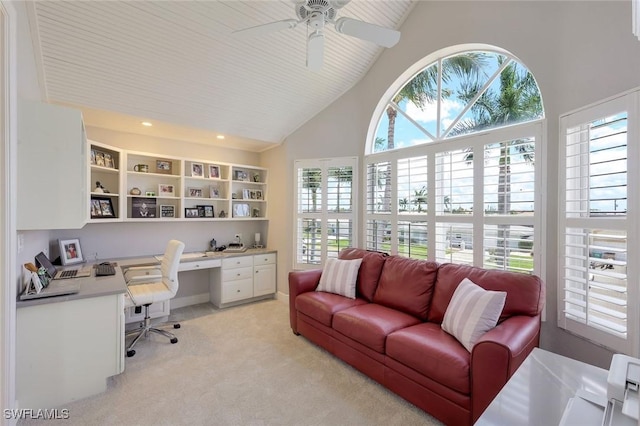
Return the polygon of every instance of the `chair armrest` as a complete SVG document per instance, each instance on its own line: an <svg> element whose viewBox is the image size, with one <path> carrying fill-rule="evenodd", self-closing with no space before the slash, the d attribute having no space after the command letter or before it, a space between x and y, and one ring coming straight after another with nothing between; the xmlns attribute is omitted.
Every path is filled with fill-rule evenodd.
<svg viewBox="0 0 640 426"><path fill-rule="evenodd" d="M482 336L474 346L471 355L471 388L473 405L472 410L472 421L475 422L495 397L532 350L539 345L541 319L540 315L531 317L522 315L510 317Z"/></svg>
<svg viewBox="0 0 640 426"><path fill-rule="evenodd" d="M318 284L322 273L322 269L313 269L315 270L293 271L289 272L289 297L290 319L290 324L294 333L297 334L297 315L295 307L295 300L298 295L307 292L314 291Z"/></svg>

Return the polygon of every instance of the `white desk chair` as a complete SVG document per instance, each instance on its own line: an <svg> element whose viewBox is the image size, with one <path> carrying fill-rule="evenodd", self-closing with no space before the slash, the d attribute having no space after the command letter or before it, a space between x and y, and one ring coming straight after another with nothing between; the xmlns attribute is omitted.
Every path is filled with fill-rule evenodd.
<svg viewBox="0 0 640 426"><path fill-rule="evenodd" d="M167 246L160 267L155 266L143 267L132 267L125 270L124 275L128 290L128 295L125 299L125 308L143 306L145 317L139 328L130 333L138 333L127 349L127 358L136 355L133 348L140 338L148 336L149 332L154 332L168 337L173 345L179 340L168 331L152 327L149 314L149 307L152 303L165 301L174 297L179 287L178 278L178 267L185 244L176 240L170 240ZM180 324L173 324L174 328L180 328Z"/></svg>

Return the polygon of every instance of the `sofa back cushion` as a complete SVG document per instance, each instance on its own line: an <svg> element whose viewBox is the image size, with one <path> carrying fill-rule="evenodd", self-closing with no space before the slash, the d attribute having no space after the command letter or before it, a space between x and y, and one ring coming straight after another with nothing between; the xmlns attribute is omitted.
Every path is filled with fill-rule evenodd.
<svg viewBox="0 0 640 426"><path fill-rule="evenodd" d="M521 315L534 316L540 314L544 305L545 288L541 280L537 276L519 273L496 270L487 270L472 266L451 264L441 264L438 270L435 288L428 321L438 323L442 323L446 310L455 290L462 280L467 278L477 285L487 290L507 292L506 301L499 322L514 315Z"/></svg>
<svg viewBox="0 0 640 426"><path fill-rule="evenodd" d="M385 261L376 291L373 298L373 302L410 314L422 320L426 320L431 302L438 268L438 263L413 259L397 256L389 256Z"/></svg>
<svg viewBox="0 0 640 426"><path fill-rule="evenodd" d="M384 253L357 248L347 248L340 251L339 255L339 259L347 260L362 259L358 274L356 285L356 295L370 302L372 301L385 260L388 256Z"/></svg>

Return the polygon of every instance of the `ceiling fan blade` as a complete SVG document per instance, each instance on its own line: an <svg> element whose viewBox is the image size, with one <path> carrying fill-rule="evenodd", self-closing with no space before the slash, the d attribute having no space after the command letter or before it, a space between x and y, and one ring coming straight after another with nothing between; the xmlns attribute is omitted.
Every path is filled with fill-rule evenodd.
<svg viewBox="0 0 640 426"><path fill-rule="evenodd" d="M316 72L321 70L323 64L324 48L324 35L319 32L314 32L308 37L307 48L307 67L311 70Z"/></svg>
<svg viewBox="0 0 640 426"><path fill-rule="evenodd" d="M298 21L294 19L286 19L288 20L283 20L260 25L239 30L233 31L232 34L237 37L247 38L259 36L267 34L272 32L279 31L285 29L291 29L295 28L298 23Z"/></svg>
<svg viewBox="0 0 640 426"><path fill-rule="evenodd" d="M375 43L384 47L392 47L400 40L400 32L395 30L350 18L344 17L335 21L335 28L337 32L358 38Z"/></svg>

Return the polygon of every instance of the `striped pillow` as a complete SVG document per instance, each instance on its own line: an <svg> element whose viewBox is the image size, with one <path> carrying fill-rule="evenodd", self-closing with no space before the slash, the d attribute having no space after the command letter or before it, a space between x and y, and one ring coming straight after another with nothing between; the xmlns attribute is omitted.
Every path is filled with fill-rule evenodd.
<svg viewBox="0 0 640 426"><path fill-rule="evenodd" d="M448 306L441 326L443 330L452 335L470 352L477 341L484 333L495 327L500 316L506 300L507 292L489 291L477 285L465 277L456 289Z"/></svg>
<svg viewBox="0 0 640 426"><path fill-rule="evenodd" d="M329 258L326 262L318 285L315 291L321 291L338 294L355 300L356 284L359 269L362 259L346 260L342 260L333 258Z"/></svg>

